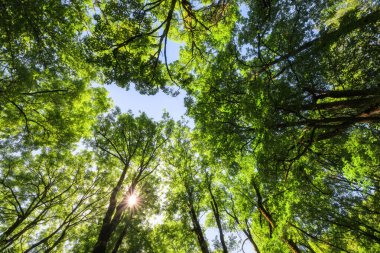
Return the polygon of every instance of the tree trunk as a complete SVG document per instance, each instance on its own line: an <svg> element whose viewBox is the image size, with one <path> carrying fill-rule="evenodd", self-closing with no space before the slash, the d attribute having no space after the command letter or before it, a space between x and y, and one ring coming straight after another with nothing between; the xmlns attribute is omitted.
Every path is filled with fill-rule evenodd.
<svg viewBox="0 0 380 253"><path fill-rule="evenodd" d="M251 182L255 190L257 197L258 201L257 199L258 208L261 213L267 221L269 224L271 229L274 230L276 226L276 224L271 215L264 207L262 201L262 197L258 187L252 178ZM285 242L292 252L293 253L301 253L301 251L293 240L289 239L285 236L283 236L282 239Z"/></svg>
<svg viewBox="0 0 380 253"><path fill-rule="evenodd" d="M270 226L273 230L276 226L276 225L273 219L272 218L271 214L267 211L263 205L262 201L262 197L261 195L258 187L254 181L255 180L251 180L251 182L255 190L257 198L257 206L260 212L264 217L270 225Z"/></svg>
<svg viewBox="0 0 380 253"><path fill-rule="evenodd" d="M254 240L248 224L248 222L246 219L245 224L245 228L242 229L243 233L247 236L247 238L251 243L253 246L256 252L256 253L260 253L260 251L255 241ZM232 218L234 219L237 225L241 225L240 221L239 220L235 214L232 214L225 209L226 213Z"/></svg>
<svg viewBox="0 0 380 253"><path fill-rule="evenodd" d="M314 110L335 110L349 108L358 108L356 109L362 108L368 106L372 104L375 104L380 102L380 97L378 96L374 96L372 97L360 98L337 101L321 103L313 104L306 104L301 106L301 110L303 111Z"/></svg>
<svg viewBox="0 0 380 253"><path fill-rule="evenodd" d="M201 249L202 253L209 253L209 249L208 248L207 243L203 234L202 228L201 227L199 223L197 215L193 206L191 202L189 205L190 210L190 214L194 228L194 232L196 233L199 245Z"/></svg>
<svg viewBox="0 0 380 253"><path fill-rule="evenodd" d="M292 252L293 253L302 253L300 249L298 247L294 242L293 240L284 238L284 241L288 246Z"/></svg>
<svg viewBox="0 0 380 253"><path fill-rule="evenodd" d="M330 118L316 119L308 119L300 121L290 122L279 124L276 126L279 128L283 128L295 126L295 127L308 126L314 127L317 128L335 128L339 127L343 123L351 124L358 123L366 123L379 122L380 120L380 116L376 115L375 113L378 109L370 113L361 114L357 116L346 116Z"/></svg>
<svg viewBox="0 0 380 253"><path fill-rule="evenodd" d="M123 240L127 233L128 229L130 225L130 219L132 219L132 214L131 212L130 218L127 219L122 232L121 233L118 238L113 249L112 253L117 253L119 249L119 248L121 245Z"/></svg>
<svg viewBox="0 0 380 253"><path fill-rule="evenodd" d="M246 235L249 241L250 241L254 248L256 253L260 253L260 251L257 244L256 243L253 239L252 232L251 234L250 229L247 222L246 223L246 229L243 229L244 234Z"/></svg>
<svg viewBox="0 0 380 253"><path fill-rule="evenodd" d="M106 250L108 242L115 228L112 221L113 216L116 208L117 202L117 195L120 191L128 169L128 168L127 164L124 168L122 173L116 186L113 190L110 197L109 204L107 211L103 220L103 223L96 243L92 252L95 253L104 253Z"/></svg>
<svg viewBox="0 0 380 253"><path fill-rule="evenodd" d="M219 233L219 235L223 250L223 253L228 253L228 250L225 242L223 230L221 222L220 215L219 211L218 204L212 192L211 185L210 181L208 185L208 190L212 199L210 202L213 212L217 225Z"/></svg>

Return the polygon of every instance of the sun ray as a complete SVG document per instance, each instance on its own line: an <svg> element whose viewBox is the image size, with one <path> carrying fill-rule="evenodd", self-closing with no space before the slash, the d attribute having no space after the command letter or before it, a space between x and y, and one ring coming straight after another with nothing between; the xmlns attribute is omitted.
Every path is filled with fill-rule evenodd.
<svg viewBox="0 0 380 253"><path fill-rule="evenodd" d="M135 209L139 206L140 202L140 197L138 193L139 192L134 191L133 192L128 194L126 201L127 206L131 209Z"/></svg>
<svg viewBox="0 0 380 253"><path fill-rule="evenodd" d="M134 193L128 196L128 205L129 207L133 207L137 205L138 203L138 198L137 194Z"/></svg>

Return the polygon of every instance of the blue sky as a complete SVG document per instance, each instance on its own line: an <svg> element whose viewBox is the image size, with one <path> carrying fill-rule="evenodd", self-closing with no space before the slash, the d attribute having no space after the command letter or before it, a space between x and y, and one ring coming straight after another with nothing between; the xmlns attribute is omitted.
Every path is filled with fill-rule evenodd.
<svg viewBox="0 0 380 253"><path fill-rule="evenodd" d="M184 91L181 91L179 95L175 97L166 94L160 91L155 95L140 95L132 86L128 91L113 84L105 86L109 93L109 97L114 101L114 105L120 107L123 112L130 110L136 115L140 114L141 112L145 112L147 115L155 120L160 120L164 111L167 111L172 118L179 121L186 111L184 104L184 99L186 95ZM179 58L180 44L173 42L169 40L167 44L167 58L169 63Z"/></svg>
<svg viewBox="0 0 380 253"><path fill-rule="evenodd" d="M109 85L105 87L108 91L110 96L114 102L114 105L120 107L123 112L130 110L136 115L140 114L140 112L145 112L147 115L155 120L160 120L163 113L166 110L170 115L173 119L178 120L185 114L186 110L184 106L184 102L185 92L182 92L179 96L173 97L162 92L161 91L155 95L147 96L149 95L141 95L132 87L128 91L115 85Z"/></svg>

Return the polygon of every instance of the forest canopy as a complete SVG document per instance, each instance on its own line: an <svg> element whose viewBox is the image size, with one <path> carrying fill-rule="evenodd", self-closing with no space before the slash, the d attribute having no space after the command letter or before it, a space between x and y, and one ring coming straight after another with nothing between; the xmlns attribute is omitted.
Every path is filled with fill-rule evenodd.
<svg viewBox="0 0 380 253"><path fill-rule="evenodd" d="M193 252L210 253L247 252L268 253L380 252L380 3L375 0L196 0L0 0L0 252L142 252ZM186 92L187 116L194 120L194 126L188 126L185 120L175 122L166 112L158 122L143 113L122 112L108 97L105 85L116 85L128 91L131 86L142 94L153 95L161 91L176 97L178 90ZM169 41L181 44L178 60L169 61Z"/></svg>

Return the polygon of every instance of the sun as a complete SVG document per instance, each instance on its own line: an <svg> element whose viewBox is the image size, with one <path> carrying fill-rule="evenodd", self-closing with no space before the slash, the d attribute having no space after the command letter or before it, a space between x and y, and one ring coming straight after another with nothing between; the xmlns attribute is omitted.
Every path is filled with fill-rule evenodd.
<svg viewBox="0 0 380 253"><path fill-rule="evenodd" d="M130 194L127 198L127 204L129 208L133 208L138 206L139 202L139 197L135 191L134 193Z"/></svg>

